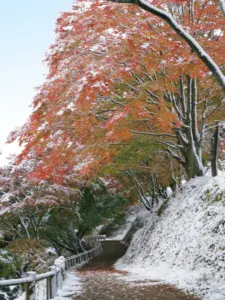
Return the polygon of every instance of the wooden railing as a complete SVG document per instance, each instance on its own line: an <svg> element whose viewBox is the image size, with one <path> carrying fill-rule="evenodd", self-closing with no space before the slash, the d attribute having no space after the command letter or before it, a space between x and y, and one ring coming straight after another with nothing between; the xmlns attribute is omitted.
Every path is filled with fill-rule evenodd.
<svg viewBox="0 0 225 300"><path fill-rule="evenodd" d="M46 300L54 298L57 294L58 290L62 288L64 281L66 277L65 271L77 265L79 265L88 261L92 258L98 255L102 250L102 246L100 242L105 240L105 236L100 235L89 238L93 243L98 244L94 248L88 251L70 257L65 260L65 264L64 266L56 264L56 265L49 267L49 272L38 274L34 271L27 272L27 277L16 279L0 280L0 286L10 286L23 285L25 292L25 300L35 300L35 291L37 282L42 280L46 280L47 284L46 295Z"/></svg>

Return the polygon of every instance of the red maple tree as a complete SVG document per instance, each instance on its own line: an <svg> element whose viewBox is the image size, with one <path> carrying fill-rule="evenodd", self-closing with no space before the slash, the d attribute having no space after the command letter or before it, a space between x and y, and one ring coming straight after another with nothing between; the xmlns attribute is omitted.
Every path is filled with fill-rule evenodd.
<svg viewBox="0 0 225 300"><path fill-rule="evenodd" d="M63 13L57 21L56 30L57 35L56 42L51 46L46 61L49 67L49 73L44 84L39 88L33 103L33 112L29 120L19 131L12 133L10 141L19 138L20 143L26 146L17 160L36 158L37 163L31 175L39 178L52 179L60 182L64 175L75 171L80 175L95 176L102 167L111 163L123 146L136 135L147 135L160 143L170 155L184 166L189 177L203 174L202 145L205 132L209 128L214 116L222 106L223 95L203 62L188 48L183 40L164 22L133 5L121 5L97 0L90 2L80 0L75 2L71 11ZM201 43L219 65L224 62L224 30L225 20L216 2L203 1L195 2L194 10L189 1L166 1L168 11ZM157 1L158 5L165 5L164 1Z"/></svg>

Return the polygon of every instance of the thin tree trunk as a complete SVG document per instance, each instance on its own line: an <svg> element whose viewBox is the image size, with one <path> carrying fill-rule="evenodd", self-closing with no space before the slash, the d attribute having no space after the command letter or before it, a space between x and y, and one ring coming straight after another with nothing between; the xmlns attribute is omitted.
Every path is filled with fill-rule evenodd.
<svg viewBox="0 0 225 300"><path fill-rule="evenodd" d="M199 145L199 136L197 126L197 112L196 108L197 102L196 104L197 98L197 88L195 79L188 77L188 92L187 121L187 126L188 124L187 132L187 136L188 142L186 159L187 163L186 170L189 178L192 178L196 176L202 176L203 174L203 166L201 160L200 156L199 158L200 149L198 149Z"/></svg>
<svg viewBox="0 0 225 300"><path fill-rule="evenodd" d="M28 226L25 221L23 217L21 216L19 216L20 222L20 223L22 226L26 234L27 239L30 239L31 238L30 235L28 228Z"/></svg>
<svg viewBox="0 0 225 300"><path fill-rule="evenodd" d="M212 157L211 166L212 176L214 177L218 175L218 167L217 163L218 157L218 148L219 132L219 124L217 123L216 127L215 127L212 139Z"/></svg>

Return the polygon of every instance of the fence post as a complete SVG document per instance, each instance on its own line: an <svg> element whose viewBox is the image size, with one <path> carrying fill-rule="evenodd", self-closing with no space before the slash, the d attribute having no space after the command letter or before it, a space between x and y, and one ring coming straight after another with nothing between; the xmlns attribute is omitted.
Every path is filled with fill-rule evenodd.
<svg viewBox="0 0 225 300"><path fill-rule="evenodd" d="M61 279L61 284L60 288L62 288L64 279L65 279L64 269L62 268L60 268L60 279L61 277L60 281Z"/></svg>
<svg viewBox="0 0 225 300"><path fill-rule="evenodd" d="M70 269L70 259L68 259L67 262L67 270Z"/></svg>
<svg viewBox="0 0 225 300"><path fill-rule="evenodd" d="M27 272L28 277L29 277L33 280L30 282L25 283L26 296L26 300L35 300L35 293L36 277L36 272L30 271L31 272Z"/></svg>
<svg viewBox="0 0 225 300"><path fill-rule="evenodd" d="M55 297L57 293L57 268L55 266L51 266L50 268L49 266L49 270L55 273L53 274L55 275L50 276L47 280L47 299L51 299Z"/></svg>
<svg viewBox="0 0 225 300"><path fill-rule="evenodd" d="M51 277L47 277L46 281L47 279L47 292L46 290L47 294L47 296L46 299L48 299L46 300L51 299Z"/></svg>
<svg viewBox="0 0 225 300"><path fill-rule="evenodd" d="M62 268L58 268L57 273L57 279L56 277L57 281L57 290L62 288L63 277L62 276Z"/></svg>
<svg viewBox="0 0 225 300"><path fill-rule="evenodd" d="M60 257L60 259L56 259L54 265L55 266L57 267L57 283L58 289L61 288L62 288L63 280L65 279L65 275L64 272L66 269L67 261L64 257Z"/></svg>

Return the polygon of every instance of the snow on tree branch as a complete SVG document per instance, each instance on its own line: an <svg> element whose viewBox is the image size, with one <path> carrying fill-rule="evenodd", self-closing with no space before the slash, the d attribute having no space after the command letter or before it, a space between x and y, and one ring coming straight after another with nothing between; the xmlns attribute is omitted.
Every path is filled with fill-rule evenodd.
<svg viewBox="0 0 225 300"><path fill-rule="evenodd" d="M171 15L161 9L158 8L151 4L147 1L143 0L111 0L112 2L123 3L129 3L138 5L138 6L147 11L159 17L168 23L173 30L183 39L204 63L212 73L215 77L222 88L225 90L225 77L221 71L219 67L203 48L201 46L190 34L183 29L181 25L179 25ZM223 12L224 14L225 10L225 5L224 0L220 0L220 5Z"/></svg>
<svg viewBox="0 0 225 300"><path fill-rule="evenodd" d="M225 1L223 0L218 1L220 2L220 6L223 14L225 17Z"/></svg>

